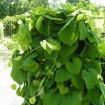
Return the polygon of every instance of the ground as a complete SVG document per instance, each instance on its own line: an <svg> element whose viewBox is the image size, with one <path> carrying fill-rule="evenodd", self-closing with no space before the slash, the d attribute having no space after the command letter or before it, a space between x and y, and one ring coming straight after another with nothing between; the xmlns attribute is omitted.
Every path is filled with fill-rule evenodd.
<svg viewBox="0 0 105 105"><path fill-rule="evenodd" d="M1 44L0 45L0 105L2 104L3 105L22 105L20 104L24 101L23 100L22 98L17 96L16 93L16 91L12 90L10 87L14 82L10 76L10 73L12 68L10 67L8 67L8 60L11 56L11 50L8 49L5 45Z"/></svg>

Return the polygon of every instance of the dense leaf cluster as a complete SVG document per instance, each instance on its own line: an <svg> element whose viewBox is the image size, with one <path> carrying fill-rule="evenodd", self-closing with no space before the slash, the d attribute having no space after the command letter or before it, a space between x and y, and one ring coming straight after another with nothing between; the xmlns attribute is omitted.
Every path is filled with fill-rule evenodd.
<svg viewBox="0 0 105 105"><path fill-rule="evenodd" d="M13 68L11 72L11 76L19 85L16 91L18 96L22 96L25 100L25 104L30 103L36 105L93 105L104 105L105 97L105 86L103 80L101 76L102 70L99 61L97 60L99 55L98 46L98 39L96 34L92 30L92 28L89 23L89 11L83 10L77 7L70 4L62 5L60 9L55 10L50 8L46 9L41 7L37 7L30 16L31 17L27 19L25 24L21 24L19 30L17 34L12 36L12 38L18 45L18 49L13 52L12 60L13 64Z"/></svg>

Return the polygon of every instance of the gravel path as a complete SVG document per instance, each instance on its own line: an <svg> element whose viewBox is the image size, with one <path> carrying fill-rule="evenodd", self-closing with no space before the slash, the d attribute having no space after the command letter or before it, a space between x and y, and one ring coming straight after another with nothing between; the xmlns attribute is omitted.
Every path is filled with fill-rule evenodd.
<svg viewBox="0 0 105 105"><path fill-rule="evenodd" d="M10 53L10 52L4 45L0 44L0 105L22 105L20 104L24 101L23 100L22 98L17 96L16 93L17 92L13 90L9 87L13 84L14 84L14 82L10 76L11 68L9 67L7 67L8 62L8 58L9 59L11 54Z"/></svg>

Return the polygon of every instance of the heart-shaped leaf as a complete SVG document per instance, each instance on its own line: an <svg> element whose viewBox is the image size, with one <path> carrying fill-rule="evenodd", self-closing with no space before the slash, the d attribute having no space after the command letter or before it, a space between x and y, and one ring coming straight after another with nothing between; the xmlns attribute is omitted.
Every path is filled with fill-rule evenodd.
<svg viewBox="0 0 105 105"><path fill-rule="evenodd" d="M97 84L98 84L99 80L99 76L98 72L94 69L93 68L89 68L88 70L83 69L82 72L82 77L85 82L86 86L88 90L92 88Z"/></svg>
<svg viewBox="0 0 105 105"><path fill-rule="evenodd" d="M81 60L77 57L76 57L71 60L73 61L68 61L65 65L66 69L70 72L74 74L79 74L81 70L82 66L82 64Z"/></svg>
<svg viewBox="0 0 105 105"><path fill-rule="evenodd" d="M61 67L63 68L59 68L56 72L55 79L56 82L63 82L70 79L71 78L71 74L65 69L67 68Z"/></svg>
<svg viewBox="0 0 105 105"><path fill-rule="evenodd" d="M78 32L77 27L73 24L75 23L70 23L68 26L58 33L58 36L61 41L65 44L70 45L70 46L75 43L78 37Z"/></svg>

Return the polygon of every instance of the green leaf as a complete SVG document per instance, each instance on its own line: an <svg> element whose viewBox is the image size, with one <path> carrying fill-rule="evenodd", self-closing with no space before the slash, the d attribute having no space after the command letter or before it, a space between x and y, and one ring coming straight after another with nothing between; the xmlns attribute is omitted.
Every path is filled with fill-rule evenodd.
<svg viewBox="0 0 105 105"><path fill-rule="evenodd" d="M54 92L48 92L50 93L46 93L45 98L43 100L43 105L50 105L48 104L53 105L59 105L61 99L61 95L53 93Z"/></svg>
<svg viewBox="0 0 105 105"><path fill-rule="evenodd" d="M82 99L82 93L77 91L75 92L71 93L73 94L67 95L63 95L61 99L61 101L59 105L81 105Z"/></svg>
<svg viewBox="0 0 105 105"><path fill-rule="evenodd" d="M93 34L91 34L87 37L88 39L91 43L96 42L97 42L96 39Z"/></svg>
<svg viewBox="0 0 105 105"><path fill-rule="evenodd" d="M68 93L69 89L68 87L65 87L63 83L57 83L57 88L59 89L59 93L62 95L63 95Z"/></svg>
<svg viewBox="0 0 105 105"><path fill-rule="evenodd" d="M90 61L87 65L90 67L95 69L95 71L96 69L99 74L103 73L102 72L102 70L100 62L97 60L94 60Z"/></svg>
<svg viewBox="0 0 105 105"><path fill-rule="evenodd" d="M60 44L61 43L59 43L55 40L51 38L49 39L47 44L50 49L55 50L60 50L61 49Z"/></svg>
<svg viewBox="0 0 105 105"><path fill-rule="evenodd" d="M34 60L33 59L39 54L35 52L33 53L32 53L24 57L23 56L23 60L22 58L19 64L21 68L25 71L30 70L28 71L34 72L38 70L39 66L39 64Z"/></svg>
<svg viewBox="0 0 105 105"><path fill-rule="evenodd" d="M60 31L61 32L62 31L73 21L74 17L71 17L67 18L66 22L67 21L65 25L64 25Z"/></svg>
<svg viewBox="0 0 105 105"><path fill-rule="evenodd" d="M55 40L51 38L47 41L45 40L44 40L40 42L40 44L44 50L45 50L49 53L48 54L52 55L50 54L55 50L60 50L61 48L59 43Z"/></svg>
<svg viewBox="0 0 105 105"><path fill-rule="evenodd" d="M69 46L64 44L60 45L62 46L60 51L60 55L61 57L65 57L70 56L73 52L74 54L74 52L78 46L78 43L75 43L71 46Z"/></svg>
<svg viewBox="0 0 105 105"><path fill-rule="evenodd" d="M79 14L77 17L78 22L79 21L84 19L84 14Z"/></svg>
<svg viewBox="0 0 105 105"><path fill-rule="evenodd" d="M70 45L70 46L75 43L78 38L78 30L75 24L74 23L70 23L67 27L60 31L58 34L59 39L65 44Z"/></svg>
<svg viewBox="0 0 105 105"><path fill-rule="evenodd" d="M29 26L29 31L31 31L31 30L36 28L35 24L36 26L36 21L34 20L30 20L29 23L28 28Z"/></svg>
<svg viewBox="0 0 105 105"><path fill-rule="evenodd" d="M19 84L21 85L25 80L26 78L26 72L22 71L24 70L19 69L19 65L18 62L14 61L13 64L13 68L11 72L11 76L13 79L15 81Z"/></svg>
<svg viewBox="0 0 105 105"><path fill-rule="evenodd" d="M48 47L48 42L45 40L44 40L40 42L41 47L45 50L46 50L49 55L52 55L50 54L54 51L52 49Z"/></svg>
<svg viewBox="0 0 105 105"><path fill-rule="evenodd" d="M25 59L21 64L21 68L25 70L25 71L30 70L28 71L34 72L38 70L39 66L39 64L33 60L31 59Z"/></svg>
<svg viewBox="0 0 105 105"><path fill-rule="evenodd" d="M47 41L45 40L44 39L42 43L42 40L40 43L43 49L46 50L47 50L47 47L53 50L60 50L61 48L59 43L55 40L51 38Z"/></svg>
<svg viewBox="0 0 105 105"><path fill-rule="evenodd" d="M45 40L41 41L40 42L41 47L45 50L48 48L46 48L47 46L47 41Z"/></svg>
<svg viewBox="0 0 105 105"><path fill-rule="evenodd" d="M33 97L29 99L29 102L33 105L36 103L36 99L37 98Z"/></svg>
<svg viewBox="0 0 105 105"><path fill-rule="evenodd" d="M32 47L37 48L40 46L40 41L42 40L41 37L37 36L33 38L32 43Z"/></svg>
<svg viewBox="0 0 105 105"><path fill-rule="evenodd" d="M22 89L20 87L16 90L16 94L19 96L23 97L23 96L26 92L26 87L24 85Z"/></svg>
<svg viewBox="0 0 105 105"><path fill-rule="evenodd" d="M37 21L36 24L36 28L40 34L47 36L49 36L51 30L49 29L51 26L50 20L48 20L46 21L43 16L40 16Z"/></svg>
<svg viewBox="0 0 105 105"><path fill-rule="evenodd" d="M85 49L85 53L87 57L90 57L88 58L93 59L98 56L98 49L96 45L92 44L88 45L87 45Z"/></svg>
<svg viewBox="0 0 105 105"><path fill-rule="evenodd" d="M81 60L77 57L76 57L71 60L73 61L68 61L65 65L66 69L71 73L75 74L79 74L81 70L82 66L82 64Z"/></svg>
<svg viewBox="0 0 105 105"><path fill-rule="evenodd" d="M84 82L80 75L72 75L71 78L71 82L73 83L74 87L80 90L83 90L84 88Z"/></svg>
<svg viewBox="0 0 105 105"><path fill-rule="evenodd" d="M38 70L39 66L39 64L37 62L33 61L32 62L34 63L30 63L30 67L28 64L28 67L26 69L32 72L36 72Z"/></svg>
<svg viewBox="0 0 105 105"><path fill-rule="evenodd" d="M57 70L55 76L55 81L58 82L63 82L69 80L71 78L71 74L63 67L58 69Z"/></svg>
<svg viewBox="0 0 105 105"><path fill-rule="evenodd" d="M93 68L89 68L88 70L83 69L82 72L82 77L85 82L86 86L88 90L92 89L97 83L98 85L99 80L99 76L98 72L94 69Z"/></svg>
<svg viewBox="0 0 105 105"><path fill-rule="evenodd" d="M61 101L59 105L72 105L71 102L70 98L71 99L70 97L72 96L68 95L62 95ZM76 100L75 99L75 101L76 101Z"/></svg>
<svg viewBox="0 0 105 105"><path fill-rule="evenodd" d="M33 84L29 84L31 85L27 85L26 90L27 92L26 93L28 96L33 97L34 97L37 91L37 89L34 85L33 87ZM29 91L27 91L27 90L28 90Z"/></svg>
<svg viewBox="0 0 105 105"><path fill-rule="evenodd" d="M51 20L59 21L63 22L63 19L61 18L54 17L50 15L46 15L43 17L45 17Z"/></svg>
<svg viewBox="0 0 105 105"><path fill-rule="evenodd" d="M40 83L38 80L33 80L32 82L33 86L38 87Z"/></svg>
<svg viewBox="0 0 105 105"><path fill-rule="evenodd" d="M86 27L84 23L84 21L79 21L79 26L80 36L80 40L85 40L86 38L86 36L87 38L89 34Z"/></svg>
<svg viewBox="0 0 105 105"><path fill-rule="evenodd" d="M105 99L105 86L104 82L100 81L99 84L100 89L102 93L102 94L104 97Z"/></svg>
<svg viewBox="0 0 105 105"><path fill-rule="evenodd" d="M42 26L42 22L44 18L43 16L40 16L37 21L36 24L36 28L39 32L42 27L40 26Z"/></svg>
<svg viewBox="0 0 105 105"><path fill-rule="evenodd" d="M16 84L12 84L14 85L11 85L11 88L14 90L16 90L17 87Z"/></svg>
<svg viewBox="0 0 105 105"><path fill-rule="evenodd" d="M33 13L36 15L40 15L44 13L45 12L45 8L43 7L38 6L38 7L35 8Z"/></svg>
<svg viewBox="0 0 105 105"><path fill-rule="evenodd" d="M97 88L93 89L89 89L91 90L87 91L87 99L90 103L95 104L99 102L100 100L101 95L101 91Z"/></svg>
<svg viewBox="0 0 105 105"><path fill-rule="evenodd" d="M71 96L71 105L81 105L82 99L82 93L78 91L76 91L72 93Z"/></svg>

